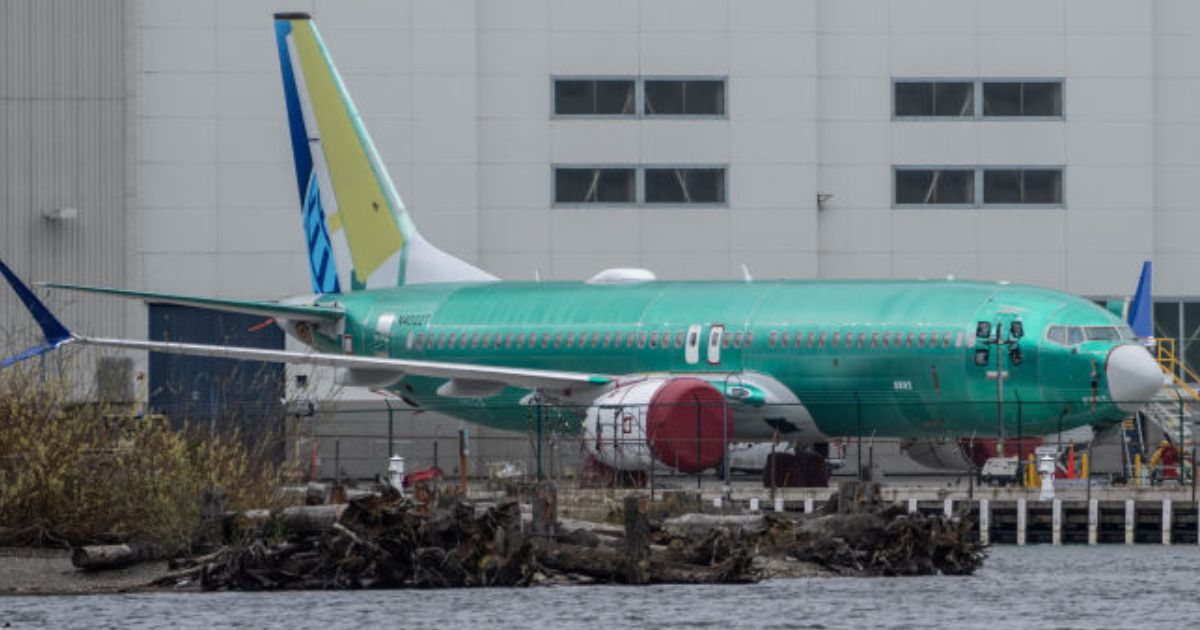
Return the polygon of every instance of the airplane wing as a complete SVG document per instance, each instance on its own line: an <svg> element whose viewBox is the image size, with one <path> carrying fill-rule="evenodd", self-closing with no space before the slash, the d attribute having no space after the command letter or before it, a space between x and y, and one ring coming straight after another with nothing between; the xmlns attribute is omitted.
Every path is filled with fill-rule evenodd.
<svg viewBox="0 0 1200 630"><path fill-rule="evenodd" d="M493 384L543 390L570 397L572 392L603 386L616 380L613 376L577 372L350 355L327 353L274 350L233 346L91 337L77 335L68 330L15 274L0 260L0 271L42 329L46 342L0 361L2 368L71 343L135 350L246 360L305 364L357 370L370 374L414 375L448 379L466 389ZM340 310L328 307L234 300L52 284L47 286L83 290L144 299L149 301L217 308L245 313L313 320L335 319L344 316Z"/></svg>
<svg viewBox="0 0 1200 630"><path fill-rule="evenodd" d="M141 291L113 288L53 283L38 283L38 285L53 288L104 294L128 298L141 299L151 303L170 304L215 309L246 314L312 321L335 320L342 317L343 313L340 309L323 306L284 303L267 301L242 300Z"/></svg>
<svg viewBox="0 0 1200 630"><path fill-rule="evenodd" d="M557 391L603 386L615 380L612 376L566 371L531 369L485 365L349 355L315 352L302 352L201 344L86 337L76 335L72 338L77 342L88 345L187 355L272 362L294 363L361 370L373 373L392 372L398 376L406 374L466 381L496 383L529 389L549 389Z"/></svg>

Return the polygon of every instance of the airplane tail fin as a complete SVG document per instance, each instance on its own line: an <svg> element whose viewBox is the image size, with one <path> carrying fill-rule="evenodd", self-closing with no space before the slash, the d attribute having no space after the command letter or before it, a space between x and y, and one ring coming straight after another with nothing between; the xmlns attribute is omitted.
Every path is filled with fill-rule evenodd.
<svg viewBox="0 0 1200 630"><path fill-rule="evenodd" d="M276 13L275 26L291 140L314 293L329 293L421 283L496 280L491 275L434 247L420 236L412 222L311 17L304 13Z"/></svg>
<svg viewBox="0 0 1200 630"><path fill-rule="evenodd" d="M1152 320L1152 268L1151 261L1145 261L1139 279L1138 285L1128 309L1127 321L1138 339L1148 339L1153 337Z"/></svg>

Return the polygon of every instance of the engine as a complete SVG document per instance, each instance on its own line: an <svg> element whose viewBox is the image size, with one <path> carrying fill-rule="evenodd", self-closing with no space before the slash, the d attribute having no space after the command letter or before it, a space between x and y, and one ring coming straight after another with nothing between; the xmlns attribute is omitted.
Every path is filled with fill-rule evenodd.
<svg viewBox="0 0 1200 630"><path fill-rule="evenodd" d="M584 430L585 449L601 463L620 471L648 470L654 460L685 473L693 473L717 466L724 456L727 443L734 439L734 422L723 396L716 388L699 379L685 377L649 379L620 386L598 397L587 411Z"/></svg>

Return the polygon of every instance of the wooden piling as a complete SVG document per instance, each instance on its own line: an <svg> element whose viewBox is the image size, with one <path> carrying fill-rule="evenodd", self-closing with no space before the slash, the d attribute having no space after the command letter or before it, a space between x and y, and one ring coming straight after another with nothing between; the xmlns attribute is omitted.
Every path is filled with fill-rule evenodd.
<svg viewBox="0 0 1200 630"><path fill-rule="evenodd" d="M1125 502L1125 544L1130 545L1134 544L1135 539L1136 513L1135 501L1128 498Z"/></svg>
<svg viewBox="0 0 1200 630"><path fill-rule="evenodd" d="M980 499L979 504L979 537L981 544L986 545L990 544L990 508L988 499Z"/></svg>
<svg viewBox="0 0 1200 630"><path fill-rule="evenodd" d="M1099 502L1095 499L1088 500L1088 545L1096 545L1098 541L1099 515Z"/></svg>
<svg viewBox="0 0 1200 630"><path fill-rule="evenodd" d="M1162 502L1162 520L1161 524L1162 534L1162 545L1171 545L1172 541L1171 537L1172 533L1172 503L1171 499L1164 499Z"/></svg>
<svg viewBox="0 0 1200 630"><path fill-rule="evenodd" d="M1017 530L1016 535L1017 541L1017 545L1022 546L1026 544L1027 507L1026 503L1026 499L1022 498L1017 500Z"/></svg>
<svg viewBox="0 0 1200 630"><path fill-rule="evenodd" d="M641 496L627 496L624 501L625 531L624 549L625 579L625 584L645 584L649 582L649 523L643 507Z"/></svg>
<svg viewBox="0 0 1200 630"><path fill-rule="evenodd" d="M1060 499L1054 499L1052 503L1052 515L1051 519L1052 523L1051 541L1052 545L1062 545L1062 504Z"/></svg>

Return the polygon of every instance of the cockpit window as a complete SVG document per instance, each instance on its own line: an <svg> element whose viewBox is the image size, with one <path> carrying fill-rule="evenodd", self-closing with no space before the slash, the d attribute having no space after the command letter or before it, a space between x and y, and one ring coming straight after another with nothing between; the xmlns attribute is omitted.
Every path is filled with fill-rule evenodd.
<svg viewBox="0 0 1200 630"><path fill-rule="evenodd" d="M1092 341L1112 341L1121 339L1117 327L1103 326L1089 326L1084 329L1087 340Z"/></svg>
<svg viewBox="0 0 1200 630"><path fill-rule="evenodd" d="M1132 339L1133 335L1131 330L1123 326L1050 326L1047 330L1046 337L1049 341L1066 346L1073 346L1088 341L1116 341Z"/></svg>

